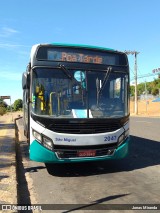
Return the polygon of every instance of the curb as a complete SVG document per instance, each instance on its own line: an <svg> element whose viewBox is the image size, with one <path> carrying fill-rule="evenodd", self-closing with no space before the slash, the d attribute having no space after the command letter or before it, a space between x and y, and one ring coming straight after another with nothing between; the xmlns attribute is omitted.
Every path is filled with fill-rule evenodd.
<svg viewBox="0 0 160 213"><path fill-rule="evenodd" d="M16 146L16 158L17 162L16 165L17 185L17 201L19 208L19 209L27 206L31 206L36 203L35 193L33 189L33 185L32 180L30 177L29 173L27 173L28 165L28 158L29 152L28 148L29 148L26 137L24 135L23 121L23 117L19 117L19 118L15 120L15 128ZM32 213L33 211L28 209L27 210L28 213ZM24 212L23 210L19 210L19 212ZM39 211L34 211L34 212L38 212Z"/></svg>

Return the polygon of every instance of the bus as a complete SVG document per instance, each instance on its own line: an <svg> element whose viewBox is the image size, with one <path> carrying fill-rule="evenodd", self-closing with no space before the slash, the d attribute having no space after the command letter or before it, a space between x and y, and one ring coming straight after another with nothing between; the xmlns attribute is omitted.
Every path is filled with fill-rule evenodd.
<svg viewBox="0 0 160 213"><path fill-rule="evenodd" d="M112 49L100 47L83 45L63 44L52 44L37 44L32 47L30 56L30 60L26 70L22 75L24 132L29 144L29 155L31 160L39 162L50 163L63 163L95 161L124 158L128 154L129 146L129 86L129 67L127 55L123 52Z"/></svg>

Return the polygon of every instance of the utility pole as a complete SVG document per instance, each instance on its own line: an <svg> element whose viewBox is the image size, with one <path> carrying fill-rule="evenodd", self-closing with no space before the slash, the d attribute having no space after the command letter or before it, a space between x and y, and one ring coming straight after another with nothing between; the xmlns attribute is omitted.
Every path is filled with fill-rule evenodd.
<svg viewBox="0 0 160 213"><path fill-rule="evenodd" d="M135 113L137 116L138 112L138 97L137 92L138 94L137 85L137 55L140 53L136 51L125 51L127 50L123 51L128 55L130 54L135 56L134 70L134 74L135 86Z"/></svg>

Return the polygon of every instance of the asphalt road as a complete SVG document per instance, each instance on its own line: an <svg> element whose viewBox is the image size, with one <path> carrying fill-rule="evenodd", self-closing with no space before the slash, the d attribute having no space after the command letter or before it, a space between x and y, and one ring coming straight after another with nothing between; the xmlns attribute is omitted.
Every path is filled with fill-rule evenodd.
<svg viewBox="0 0 160 213"><path fill-rule="evenodd" d="M148 118L132 117L130 124L130 132L131 138L130 151L129 155L125 159L117 161L109 161L88 163L68 164L54 166L36 162L28 161L27 147L25 142L20 145L23 152L24 162L25 167L24 170L27 177L29 177L28 189L28 196L33 195L38 205L39 204L82 204L82 208L78 208L82 212L87 205L91 206L95 210L91 212L97 212L98 208L95 204L132 204L136 206L138 204L145 204L149 205L160 204L160 127L160 118ZM76 210L76 206L73 206L72 211ZM58 212L66 212L61 210Z"/></svg>

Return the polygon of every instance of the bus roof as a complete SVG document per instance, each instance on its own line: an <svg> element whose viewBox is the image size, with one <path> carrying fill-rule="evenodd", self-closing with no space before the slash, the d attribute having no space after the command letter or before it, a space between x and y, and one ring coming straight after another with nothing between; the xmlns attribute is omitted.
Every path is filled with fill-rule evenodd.
<svg viewBox="0 0 160 213"><path fill-rule="evenodd" d="M82 48L97 49L104 50L117 51L115 50L110 48L106 48L102 47L89 45L79 44L69 44L55 43L51 43L51 45L65 46L68 47L78 47Z"/></svg>
<svg viewBox="0 0 160 213"><path fill-rule="evenodd" d="M79 48L94 49L106 51L111 51L120 52L122 51L118 51L114 49L102 47L89 45L79 44L74 44L58 43L38 43L40 44L36 44L32 46L32 50L33 48L34 50L39 46L50 46L54 45L52 46L67 47Z"/></svg>

